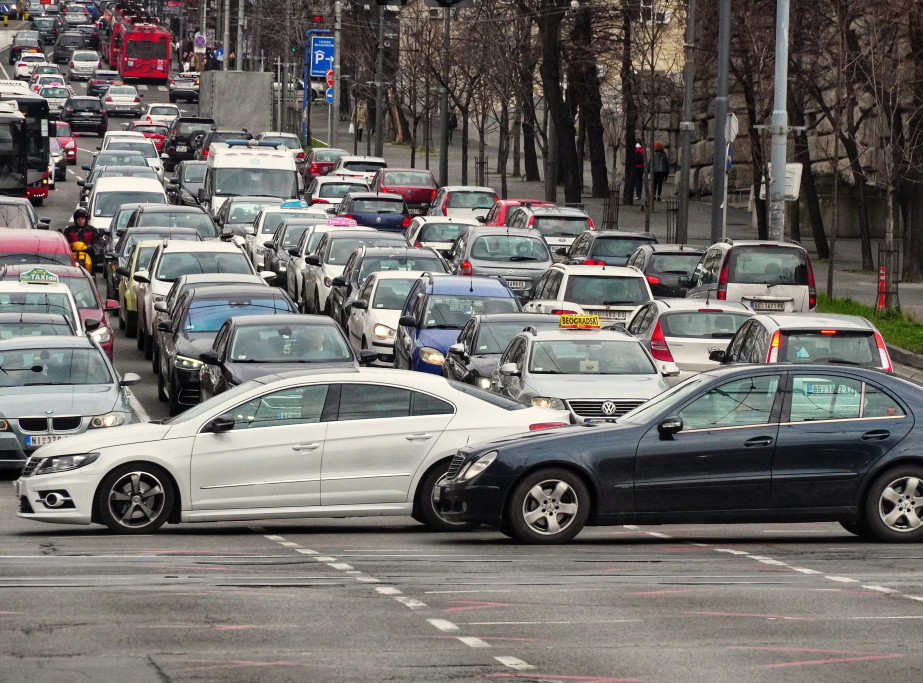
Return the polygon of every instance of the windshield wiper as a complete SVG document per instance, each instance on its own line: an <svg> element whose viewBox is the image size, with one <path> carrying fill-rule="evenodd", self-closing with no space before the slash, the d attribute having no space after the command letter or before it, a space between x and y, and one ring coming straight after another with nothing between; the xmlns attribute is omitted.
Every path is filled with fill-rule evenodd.
<svg viewBox="0 0 923 683"><path fill-rule="evenodd" d="M858 366L863 365L859 362L843 359L828 358L821 361L816 362L821 362L833 364L840 364Z"/></svg>
<svg viewBox="0 0 923 683"><path fill-rule="evenodd" d="M421 329L447 329L460 330L462 326L451 325L446 324L442 325L428 325Z"/></svg>
<svg viewBox="0 0 923 683"><path fill-rule="evenodd" d="M540 260L536 257L528 256L511 256L508 260L512 262L523 261L535 261Z"/></svg>

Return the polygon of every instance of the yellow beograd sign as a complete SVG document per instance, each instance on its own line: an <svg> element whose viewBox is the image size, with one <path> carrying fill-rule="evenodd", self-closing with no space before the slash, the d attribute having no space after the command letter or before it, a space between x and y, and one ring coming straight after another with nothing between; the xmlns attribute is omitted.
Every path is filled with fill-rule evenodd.
<svg viewBox="0 0 923 683"><path fill-rule="evenodd" d="M598 315L576 314L565 314L560 317L559 325L561 329L600 329L600 319Z"/></svg>

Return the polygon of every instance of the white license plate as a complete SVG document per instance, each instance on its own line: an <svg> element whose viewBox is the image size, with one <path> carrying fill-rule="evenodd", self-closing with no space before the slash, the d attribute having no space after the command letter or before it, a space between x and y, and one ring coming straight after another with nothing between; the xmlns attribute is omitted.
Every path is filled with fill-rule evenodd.
<svg viewBox="0 0 923 683"><path fill-rule="evenodd" d="M627 312L623 311L616 311L614 312L605 312L599 314L601 319L608 320L625 320L627 316Z"/></svg>
<svg viewBox="0 0 923 683"><path fill-rule="evenodd" d="M176 150L178 152L187 152L188 150L187 146L185 145L177 145Z"/></svg>
<svg viewBox="0 0 923 683"><path fill-rule="evenodd" d="M26 436L26 448L36 448L59 440L65 437L62 435L39 435L35 436Z"/></svg>
<svg viewBox="0 0 923 683"><path fill-rule="evenodd" d="M84 117L88 117L93 116L93 113L84 111L85 112L79 112L79 115Z"/></svg>
<svg viewBox="0 0 923 683"><path fill-rule="evenodd" d="M766 302L754 301L752 304L752 309L755 310L782 311L786 308L784 302Z"/></svg>
<svg viewBox="0 0 923 683"><path fill-rule="evenodd" d="M521 290L527 289L527 284L525 281L517 280L506 280L507 285L512 289L516 289Z"/></svg>

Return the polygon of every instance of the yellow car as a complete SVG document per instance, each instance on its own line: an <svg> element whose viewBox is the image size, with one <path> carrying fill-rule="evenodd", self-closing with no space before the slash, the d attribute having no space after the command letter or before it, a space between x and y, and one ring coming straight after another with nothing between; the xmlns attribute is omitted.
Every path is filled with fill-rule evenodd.
<svg viewBox="0 0 923 683"><path fill-rule="evenodd" d="M120 329L124 330L127 337L135 337L137 333L138 314L137 297L138 284L134 279L134 273L146 269L154 252L161 241L157 240L144 240L136 243L132 248L126 267L119 267L117 271L121 277L118 287L118 297L120 305L118 324Z"/></svg>

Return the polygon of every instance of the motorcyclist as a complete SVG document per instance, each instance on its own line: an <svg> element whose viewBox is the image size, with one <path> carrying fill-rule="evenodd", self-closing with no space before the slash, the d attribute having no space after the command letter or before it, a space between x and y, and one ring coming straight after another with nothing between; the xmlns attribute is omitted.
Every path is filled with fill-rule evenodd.
<svg viewBox="0 0 923 683"><path fill-rule="evenodd" d="M89 213L84 207L78 207L74 212L71 223L66 226L62 232L69 243L82 242L87 246L87 251L95 268L100 269L104 260L105 246L105 234L89 224Z"/></svg>

